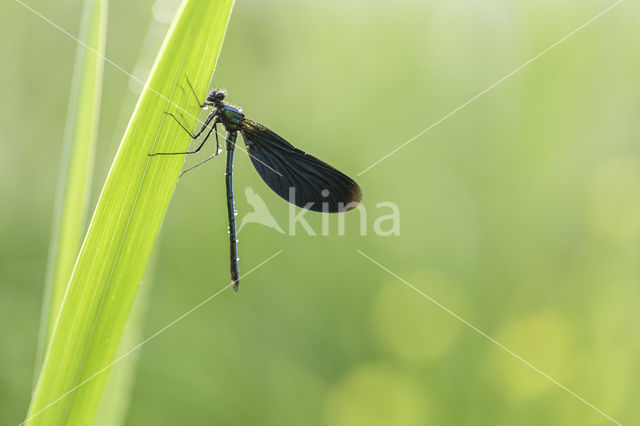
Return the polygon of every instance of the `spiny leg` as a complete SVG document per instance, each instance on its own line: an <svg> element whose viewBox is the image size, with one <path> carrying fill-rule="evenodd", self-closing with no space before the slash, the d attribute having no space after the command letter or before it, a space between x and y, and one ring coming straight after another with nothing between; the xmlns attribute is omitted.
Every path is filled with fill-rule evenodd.
<svg viewBox="0 0 640 426"><path fill-rule="evenodd" d="M218 137L217 127L217 123L214 123L214 124L209 132L206 137L207 139L213 130L214 133L215 131L216 143L216 152L210 156L203 160L199 162L193 166L189 168L184 170L179 176L179 178L181 177L189 171L190 171L196 168L210 160L216 157L221 151L219 146Z"/></svg>
<svg viewBox="0 0 640 426"><path fill-rule="evenodd" d="M216 144L216 154L217 156L220 151L220 148L218 136L217 127L217 123L221 121L219 120L216 122L215 122L213 126L215 134Z"/></svg>
<svg viewBox="0 0 640 426"><path fill-rule="evenodd" d="M182 127L184 131L190 135L192 139L197 139L203 132L206 128L207 126L210 122L214 114L209 114L203 125L197 133L192 133L176 118L174 114L166 111L163 113L170 116Z"/></svg>
<svg viewBox="0 0 640 426"><path fill-rule="evenodd" d="M190 135L190 137L194 138L195 134L193 134L181 123L186 122L186 120L183 113L178 111L177 115L180 117L181 121L177 119L174 114L170 113L166 110L163 114L171 116L183 129L186 132Z"/></svg>
<svg viewBox="0 0 640 426"><path fill-rule="evenodd" d="M188 76L184 76L190 89L192 94L200 108L204 108L208 105L201 103L192 85L189 80ZM164 113L171 116L194 140L197 136L193 134L171 113L165 111ZM179 87L184 95L184 89L182 85ZM184 122L184 115L181 113L179 114ZM205 127L207 126L202 126Z"/></svg>
<svg viewBox="0 0 640 426"><path fill-rule="evenodd" d="M188 76L185 76L187 82L190 88L192 93L198 104L201 108L204 108L206 105L203 103L201 103L193 87L188 78Z"/></svg>
<svg viewBox="0 0 640 426"><path fill-rule="evenodd" d="M178 123L190 136L194 140L198 138L210 124L213 120L213 124L210 129L206 136L195 150L191 151L181 152L161 153L157 153L149 154L149 156L162 155L170 155L193 154L199 152L209 137L212 131L216 126L219 119L218 116L212 113L208 116L200 130L197 133L193 134L181 124L174 115L165 111L165 114L169 115L175 119Z"/></svg>

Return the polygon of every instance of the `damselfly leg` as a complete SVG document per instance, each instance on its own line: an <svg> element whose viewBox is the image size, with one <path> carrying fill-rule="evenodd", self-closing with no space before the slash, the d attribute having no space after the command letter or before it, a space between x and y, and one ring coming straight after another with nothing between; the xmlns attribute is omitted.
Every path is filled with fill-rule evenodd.
<svg viewBox="0 0 640 426"><path fill-rule="evenodd" d="M216 144L216 151L211 157L191 168L184 171L181 175L214 157L220 153L220 147L217 129L217 125L220 121L219 116L213 111L209 114L200 129L195 133L193 133L185 127L185 125L171 112L166 111L163 113L173 118L180 127L194 140L198 139L208 128L208 131L202 141L195 150L182 152L171 152L169 153L161 152L149 154L149 156L162 155L182 155L198 153L210 136L212 132L215 132ZM196 101L201 108L204 108L206 105L200 102L187 76L186 80Z"/></svg>

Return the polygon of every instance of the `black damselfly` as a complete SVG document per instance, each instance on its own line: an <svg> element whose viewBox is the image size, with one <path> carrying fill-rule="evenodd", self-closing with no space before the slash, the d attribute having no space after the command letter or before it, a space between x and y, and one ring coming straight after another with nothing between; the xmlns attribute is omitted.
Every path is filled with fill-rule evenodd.
<svg viewBox="0 0 640 426"><path fill-rule="evenodd" d="M362 191L355 181L326 163L296 148L281 137L264 126L246 118L241 109L223 102L226 92L222 90L214 90L209 93L204 103L200 102L192 86L187 80L193 94L200 107L204 109L212 108L203 125L196 133L192 133L172 114L167 112L195 141L206 131L206 135L194 151L167 153L154 153L149 155L169 155L192 154L198 153L211 134L215 131L216 143L216 152L211 158L220 152L217 129L217 124L222 124L227 134L225 140L227 155L225 178L226 182L227 204L229 226L231 283L236 291L239 285L239 275L237 242L233 187L233 157L238 131L242 134L250 159L262 179L274 192L287 201L301 208L326 213L336 213L348 211L356 207L362 198Z"/></svg>

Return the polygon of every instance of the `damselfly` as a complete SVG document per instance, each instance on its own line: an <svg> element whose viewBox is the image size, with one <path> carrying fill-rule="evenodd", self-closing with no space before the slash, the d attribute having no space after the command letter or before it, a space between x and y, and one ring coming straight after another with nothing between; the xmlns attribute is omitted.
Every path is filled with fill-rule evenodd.
<svg viewBox="0 0 640 426"><path fill-rule="evenodd" d="M228 218L229 226L231 283L236 291L239 285L239 275L236 224L233 189L233 158L238 131L242 134L247 151L254 166L260 176L273 191L288 202L305 209L326 213L339 213L356 208L362 197L361 189L355 181L326 163L296 148L281 137L261 124L245 118L241 108L235 107L224 102L226 94L225 90L214 90L209 93L205 101L201 103L189 81L187 81L200 107L204 109L213 108L197 133L192 133L171 113L166 112L195 140L206 132L205 136L195 150L186 152L154 153L149 156L192 154L199 152L212 133L216 135L216 153L205 161L221 152L218 139L217 125L221 124L227 133L225 140L227 156L225 180L226 184Z"/></svg>

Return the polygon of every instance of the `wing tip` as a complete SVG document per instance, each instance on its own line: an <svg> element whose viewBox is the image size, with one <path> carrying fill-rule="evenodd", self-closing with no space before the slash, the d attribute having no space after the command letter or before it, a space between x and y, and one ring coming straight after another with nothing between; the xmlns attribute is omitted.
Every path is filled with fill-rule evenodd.
<svg viewBox="0 0 640 426"><path fill-rule="evenodd" d="M358 207L362 200L363 196L363 192L359 186L356 182L352 180L352 186L350 189L350 197L349 201L345 203L344 208L339 212L346 212L354 209Z"/></svg>

